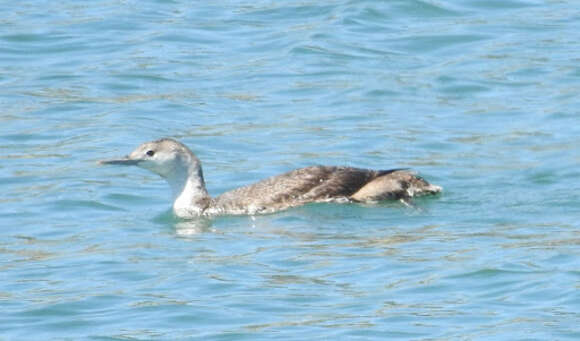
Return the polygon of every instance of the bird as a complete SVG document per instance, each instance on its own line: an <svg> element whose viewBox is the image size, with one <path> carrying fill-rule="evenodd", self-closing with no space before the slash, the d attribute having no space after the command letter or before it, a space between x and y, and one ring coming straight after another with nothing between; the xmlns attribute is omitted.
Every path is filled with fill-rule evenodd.
<svg viewBox="0 0 580 341"><path fill-rule="evenodd" d="M351 203L374 203L385 200L399 200L410 205L412 197L439 194L443 187L431 184L414 172L403 168L384 170L377 170L340 166L329 166L317 165L296 169L264 179L256 183L234 189L212 198L207 191L200 160L186 145L172 138L162 138L157 140L143 143L124 158L98 161L102 165L131 165L146 169L159 175L166 180L171 188L173 196L172 211L177 218L188 219L205 216L230 215L253 215L273 213L306 204L322 202Z"/></svg>

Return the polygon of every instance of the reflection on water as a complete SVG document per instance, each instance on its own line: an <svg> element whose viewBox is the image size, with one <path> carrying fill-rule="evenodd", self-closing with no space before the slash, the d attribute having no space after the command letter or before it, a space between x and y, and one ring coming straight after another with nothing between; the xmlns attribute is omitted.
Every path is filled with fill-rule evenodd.
<svg viewBox="0 0 580 341"><path fill-rule="evenodd" d="M211 219L202 217L202 218L186 220L180 220L175 223L175 229L176 235L184 237L190 236L205 232L217 232L212 227Z"/></svg>

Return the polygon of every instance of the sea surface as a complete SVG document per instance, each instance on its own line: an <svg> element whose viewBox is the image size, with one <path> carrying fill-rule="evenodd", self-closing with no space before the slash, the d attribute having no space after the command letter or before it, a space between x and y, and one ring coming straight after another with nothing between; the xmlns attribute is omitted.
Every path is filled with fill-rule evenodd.
<svg viewBox="0 0 580 341"><path fill-rule="evenodd" d="M149 0L59 1L0 1L0 340L579 340L580 328L580 8L577 0L354 0L222 1ZM380 169L411 168L445 190L440 196L417 199L413 208L394 201L371 205L313 204L270 215L221 217L197 221L180 221L172 216L169 187L161 178L140 168L98 166L96 161L127 155L141 142L171 136L190 146L202 161L209 192L214 195L291 169L316 164L341 165Z"/></svg>

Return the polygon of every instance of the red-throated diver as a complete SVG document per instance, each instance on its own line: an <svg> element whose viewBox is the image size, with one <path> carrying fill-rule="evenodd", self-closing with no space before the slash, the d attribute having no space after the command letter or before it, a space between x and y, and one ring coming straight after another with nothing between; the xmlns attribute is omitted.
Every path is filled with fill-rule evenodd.
<svg viewBox="0 0 580 341"><path fill-rule="evenodd" d="M190 218L205 215L234 214L232 215L270 213L313 202L374 202L390 199L406 201L415 196L440 193L441 187L431 184L409 171L400 169L384 170L371 170L347 167L325 166L314 166L298 169L279 175L268 178L254 184L238 188L211 199L206 189L200 161L184 144L172 139L165 138L142 144L124 159L99 161L100 164L133 165L150 170L167 180L173 192L173 211L179 218Z"/></svg>

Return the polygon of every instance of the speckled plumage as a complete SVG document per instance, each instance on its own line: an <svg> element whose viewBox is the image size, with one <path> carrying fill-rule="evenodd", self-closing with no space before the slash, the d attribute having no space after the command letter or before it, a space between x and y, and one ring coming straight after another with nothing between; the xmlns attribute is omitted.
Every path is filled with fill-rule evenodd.
<svg viewBox="0 0 580 341"><path fill-rule="evenodd" d="M197 158L186 146L175 140L166 138L142 144L124 159L117 160L101 161L102 164L136 165L154 172L165 178L169 183L173 191L174 199L173 210L178 217L187 218L204 215L235 214L251 214L270 213L313 202L374 202L382 200L395 199L407 200L419 195L440 193L441 187L433 185L409 171L400 169L384 170L372 170L348 167L324 166L314 166L298 169L262 180L254 184L238 188L224 193L214 198L210 197L206 189L200 162Z"/></svg>

